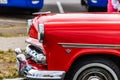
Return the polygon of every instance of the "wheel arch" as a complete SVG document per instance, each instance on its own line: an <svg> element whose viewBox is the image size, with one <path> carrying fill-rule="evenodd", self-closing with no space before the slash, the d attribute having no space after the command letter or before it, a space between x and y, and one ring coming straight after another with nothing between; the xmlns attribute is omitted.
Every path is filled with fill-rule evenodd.
<svg viewBox="0 0 120 80"><path fill-rule="evenodd" d="M111 50L97 51L87 51L86 49L86 51L82 53L80 52L75 55L70 61L67 65L66 69L66 73L67 72L79 61L84 58L94 57L98 58L96 57L107 58L108 58L112 60L114 62L115 62L116 65L120 67L119 63L120 65L119 60L120 62L120 55L119 51L114 50L116 51L113 50L109 51Z"/></svg>

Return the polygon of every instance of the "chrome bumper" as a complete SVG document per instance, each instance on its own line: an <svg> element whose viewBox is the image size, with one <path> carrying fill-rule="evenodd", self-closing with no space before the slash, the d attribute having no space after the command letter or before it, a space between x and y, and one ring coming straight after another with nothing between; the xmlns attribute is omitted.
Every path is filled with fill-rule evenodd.
<svg viewBox="0 0 120 80"><path fill-rule="evenodd" d="M20 49L16 49L16 51L15 51L17 55L17 59L16 59L18 71L19 75L22 76L26 75L26 78L29 80L63 80L65 75L65 71L56 71L50 70L52 71L48 70L37 70L33 68L34 67L28 64L24 54L21 54L21 53Z"/></svg>
<svg viewBox="0 0 120 80"><path fill-rule="evenodd" d="M25 66L20 69L20 65L24 63L19 62L18 64L17 62L17 66L19 70L18 71L20 75L20 76L25 75L27 76L25 77L29 80L63 80L65 75L65 71L56 71L42 70L37 70L32 68L32 66L28 65ZM18 59L17 61L19 61Z"/></svg>
<svg viewBox="0 0 120 80"><path fill-rule="evenodd" d="M26 77L29 79L34 80L34 79L37 80L63 80L64 79L65 71L41 71L32 69L32 70L29 71Z"/></svg>

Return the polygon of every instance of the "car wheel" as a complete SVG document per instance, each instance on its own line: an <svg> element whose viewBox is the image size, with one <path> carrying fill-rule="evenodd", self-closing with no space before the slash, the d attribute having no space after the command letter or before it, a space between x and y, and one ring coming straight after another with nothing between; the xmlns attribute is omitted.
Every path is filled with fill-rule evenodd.
<svg viewBox="0 0 120 80"><path fill-rule="evenodd" d="M67 79L65 80L120 80L119 74L120 76L120 74L118 66L116 66L116 64L112 61L108 59L102 58L87 58L89 59L85 59L79 62L77 62L77 64L71 68L70 72L68 72L67 77Z"/></svg>

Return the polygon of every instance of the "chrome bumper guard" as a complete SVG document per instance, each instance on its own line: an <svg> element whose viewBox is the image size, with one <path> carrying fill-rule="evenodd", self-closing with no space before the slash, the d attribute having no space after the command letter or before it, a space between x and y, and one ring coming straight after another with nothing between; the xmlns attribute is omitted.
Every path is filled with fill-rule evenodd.
<svg viewBox="0 0 120 80"><path fill-rule="evenodd" d="M65 75L65 71L45 71L35 70L33 69L29 71L27 75L27 78L33 80L33 79L38 80L63 80Z"/></svg>
<svg viewBox="0 0 120 80"><path fill-rule="evenodd" d="M16 56L17 54L16 58L17 57L16 61L17 59L16 63L17 62L18 71L20 76L22 76L26 75L26 78L29 80L63 80L65 75L65 71L54 71L50 70L52 71L48 70L37 70L33 68L34 67L28 64L24 54L20 53L22 52L18 47L16 50L15 48Z"/></svg>

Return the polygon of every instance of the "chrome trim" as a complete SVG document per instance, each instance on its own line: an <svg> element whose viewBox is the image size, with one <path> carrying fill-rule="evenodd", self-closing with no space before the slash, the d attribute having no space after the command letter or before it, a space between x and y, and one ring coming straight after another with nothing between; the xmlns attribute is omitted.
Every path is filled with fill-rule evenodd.
<svg viewBox="0 0 120 80"><path fill-rule="evenodd" d="M45 12L36 12L32 14L34 15L41 15L50 14L51 12L52 11L49 11Z"/></svg>
<svg viewBox="0 0 120 80"><path fill-rule="evenodd" d="M34 67L28 64L24 64L24 62L20 62L20 60L18 60L18 57L17 59L19 63L18 62L19 65L18 66L20 75L23 76L23 75L27 77L28 80L30 79L31 80L37 80L35 79L40 80L63 80L65 76L66 71L65 73L65 71L51 70L40 70L34 69ZM25 65L21 67L20 65Z"/></svg>
<svg viewBox="0 0 120 80"><path fill-rule="evenodd" d="M43 42L44 36L44 24L39 24L38 31L38 38L39 42Z"/></svg>
<svg viewBox="0 0 120 80"><path fill-rule="evenodd" d="M39 54L36 50L30 48L30 46L29 44L26 48L26 57L30 58L37 63L42 64L46 64L46 57L42 51L40 50Z"/></svg>
<svg viewBox="0 0 120 80"><path fill-rule="evenodd" d="M27 23L28 21L27 27L28 25L27 30L27 32L28 34L32 25L32 19L28 19Z"/></svg>
<svg viewBox="0 0 120 80"><path fill-rule="evenodd" d="M36 44L30 43L32 42L25 41L28 45L32 45L38 47L38 48L40 47Z"/></svg>
<svg viewBox="0 0 120 80"><path fill-rule="evenodd" d="M112 44L90 44L76 43L57 43L63 46L61 47L68 48L99 48L112 49L120 49L120 44L116 45Z"/></svg>
<svg viewBox="0 0 120 80"><path fill-rule="evenodd" d="M27 78L30 79L34 79L47 80L63 80L65 75L65 71L47 71L41 70L43 71L32 69L29 71L28 70Z"/></svg>

